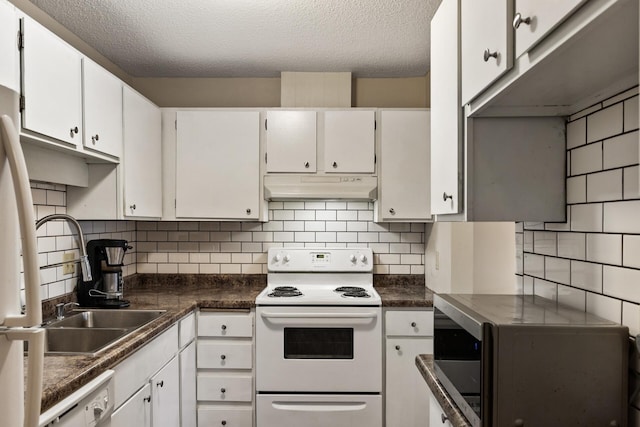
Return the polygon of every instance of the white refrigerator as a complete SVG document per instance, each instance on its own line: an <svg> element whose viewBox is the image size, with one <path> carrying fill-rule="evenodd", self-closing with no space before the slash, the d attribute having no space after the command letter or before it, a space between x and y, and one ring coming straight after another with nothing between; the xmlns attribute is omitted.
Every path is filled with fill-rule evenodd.
<svg viewBox="0 0 640 427"><path fill-rule="evenodd" d="M0 425L14 427L37 427L39 421L44 353L44 330L39 327L42 322L40 291L40 281L37 255L35 221L29 179L17 131L18 103L18 94L0 84ZM23 314L20 295L21 265L24 272L25 308ZM29 341L28 363L26 377L24 370L24 340Z"/></svg>

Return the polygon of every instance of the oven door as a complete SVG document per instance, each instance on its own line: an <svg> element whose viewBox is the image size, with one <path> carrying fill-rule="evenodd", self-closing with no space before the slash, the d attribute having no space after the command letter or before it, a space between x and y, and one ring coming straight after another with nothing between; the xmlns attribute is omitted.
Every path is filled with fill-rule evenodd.
<svg viewBox="0 0 640 427"><path fill-rule="evenodd" d="M271 395L258 395L256 403L257 427L345 427L363 426L370 427L382 427L382 400L381 395L290 395L273 394Z"/></svg>
<svg viewBox="0 0 640 427"><path fill-rule="evenodd" d="M261 393L278 392L340 392L380 393L382 388L382 350L381 307L286 307L269 306L256 308L256 390Z"/></svg>

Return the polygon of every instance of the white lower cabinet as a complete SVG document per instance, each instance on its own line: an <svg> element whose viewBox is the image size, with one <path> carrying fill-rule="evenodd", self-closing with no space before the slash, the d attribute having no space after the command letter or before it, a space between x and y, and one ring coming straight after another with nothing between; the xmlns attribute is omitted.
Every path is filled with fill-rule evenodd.
<svg viewBox="0 0 640 427"><path fill-rule="evenodd" d="M196 343L194 339L190 344L179 353L181 390L180 389L181 409L181 427L196 427L197 424L196 419Z"/></svg>
<svg viewBox="0 0 640 427"><path fill-rule="evenodd" d="M198 426L252 427L254 423L254 408L253 339L253 312L245 311L201 311L198 318L197 365L197 402Z"/></svg>
<svg viewBox="0 0 640 427"><path fill-rule="evenodd" d="M132 396L113 413L111 417L111 427L127 427L131 426L142 427L151 427L151 385L148 383Z"/></svg>
<svg viewBox="0 0 640 427"><path fill-rule="evenodd" d="M151 378L152 416L152 427L174 427L180 425L180 382L179 359L175 355L158 373Z"/></svg>
<svg viewBox="0 0 640 427"><path fill-rule="evenodd" d="M433 354L433 310L390 310L385 313L386 352L385 375L386 381L385 389L386 427L393 427L399 426L408 427L422 427L429 418L429 402L428 393L423 380L416 368L415 359L418 354Z"/></svg>
<svg viewBox="0 0 640 427"><path fill-rule="evenodd" d="M428 397L429 403L429 423L426 425L429 427L452 427L451 422L447 418L443 410L435 396L430 390L426 384L423 384L423 388L426 392Z"/></svg>

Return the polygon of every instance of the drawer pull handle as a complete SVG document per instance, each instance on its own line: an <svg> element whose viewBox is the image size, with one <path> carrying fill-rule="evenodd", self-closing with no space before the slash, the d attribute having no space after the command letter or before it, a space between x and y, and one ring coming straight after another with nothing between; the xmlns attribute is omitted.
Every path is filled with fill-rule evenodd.
<svg viewBox="0 0 640 427"><path fill-rule="evenodd" d="M446 417L445 414L441 413L441 420L444 425L448 419L447 415Z"/></svg>
<svg viewBox="0 0 640 427"><path fill-rule="evenodd" d="M151 403L149 402L151 402L151 398L152 397L148 396L143 398L143 402Z"/></svg>
<svg viewBox="0 0 640 427"><path fill-rule="evenodd" d="M221 360L225 360L226 359L226 355L222 354L224 355L219 356L221 357Z"/></svg>
<svg viewBox="0 0 640 427"><path fill-rule="evenodd" d="M453 200L453 196L451 195L447 195L447 194L445 191L443 194L443 201L446 202L448 198L449 199Z"/></svg>
<svg viewBox="0 0 640 427"><path fill-rule="evenodd" d="M227 422L228 421L224 420L221 422L221 426L222 424L223 426L227 424Z"/></svg>
<svg viewBox="0 0 640 427"><path fill-rule="evenodd" d="M415 328L417 326L416 322L412 322L411 325L411 327Z"/></svg>
<svg viewBox="0 0 640 427"><path fill-rule="evenodd" d="M483 56L484 62L488 62L490 58L495 58L497 61L498 56L498 52L490 52L489 48L488 50L487 48L484 52Z"/></svg>
<svg viewBox="0 0 640 427"><path fill-rule="evenodd" d="M395 348L397 351L400 351L401 347L398 345L396 345Z"/></svg>
<svg viewBox="0 0 640 427"><path fill-rule="evenodd" d="M309 162L305 162L304 165L305 168L309 168L310 167L310 163Z"/></svg>
<svg viewBox="0 0 640 427"><path fill-rule="evenodd" d="M96 136L92 136L92 143L95 145L98 140L99 142L99 134L94 135Z"/></svg>
<svg viewBox="0 0 640 427"><path fill-rule="evenodd" d="M394 208L390 208L389 211L390 214L395 215L395 210Z"/></svg>
<svg viewBox="0 0 640 427"><path fill-rule="evenodd" d="M221 328L223 331L227 329L227 326L223 324L222 326L221 324Z"/></svg>
<svg viewBox="0 0 640 427"><path fill-rule="evenodd" d="M333 169L334 168L337 168L338 166L337 162L334 161L332 164Z"/></svg>
<svg viewBox="0 0 640 427"><path fill-rule="evenodd" d="M78 134L79 130L77 126L70 129L70 135L72 139L75 135L76 134Z"/></svg>
<svg viewBox="0 0 640 427"><path fill-rule="evenodd" d="M164 385L164 381L162 380L160 381L156 384L157 386L162 388Z"/></svg>
<svg viewBox="0 0 640 427"><path fill-rule="evenodd" d="M530 17L523 18L521 14L522 13L516 13L516 14L513 21L513 27L514 29L518 29L521 24L523 24L530 25L531 21Z"/></svg>
<svg viewBox="0 0 640 427"><path fill-rule="evenodd" d="M226 389L225 388L221 388L220 390L222 394L223 392L223 394L226 393Z"/></svg>

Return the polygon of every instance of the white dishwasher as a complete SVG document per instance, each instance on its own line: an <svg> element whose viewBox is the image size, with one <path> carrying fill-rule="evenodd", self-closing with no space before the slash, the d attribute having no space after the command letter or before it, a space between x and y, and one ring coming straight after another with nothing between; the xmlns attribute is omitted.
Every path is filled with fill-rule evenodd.
<svg viewBox="0 0 640 427"><path fill-rule="evenodd" d="M105 426L109 420L114 408L114 386L113 379L114 371L108 370L88 383L40 415L39 424L40 427L92 427Z"/></svg>

